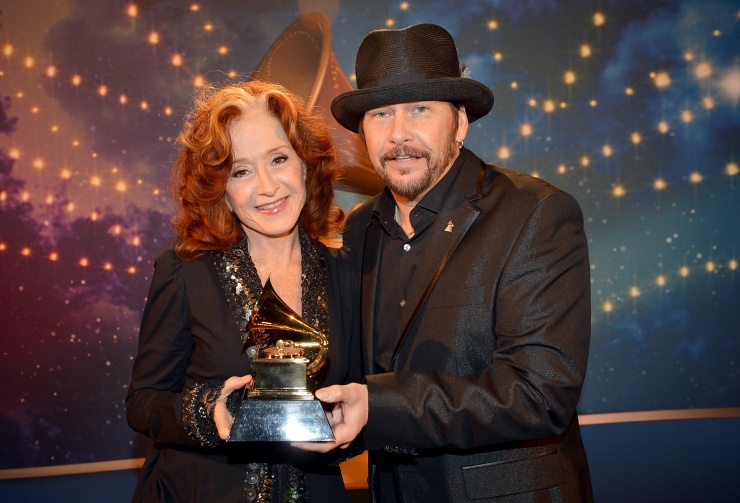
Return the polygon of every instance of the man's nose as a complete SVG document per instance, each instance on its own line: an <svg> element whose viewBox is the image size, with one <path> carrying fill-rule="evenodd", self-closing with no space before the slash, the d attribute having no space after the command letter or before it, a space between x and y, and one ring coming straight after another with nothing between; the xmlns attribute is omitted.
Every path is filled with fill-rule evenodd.
<svg viewBox="0 0 740 503"><path fill-rule="evenodd" d="M411 140L413 136L411 133L412 129L408 118L403 113L397 113L392 116L390 133L389 137L391 141L399 145Z"/></svg>

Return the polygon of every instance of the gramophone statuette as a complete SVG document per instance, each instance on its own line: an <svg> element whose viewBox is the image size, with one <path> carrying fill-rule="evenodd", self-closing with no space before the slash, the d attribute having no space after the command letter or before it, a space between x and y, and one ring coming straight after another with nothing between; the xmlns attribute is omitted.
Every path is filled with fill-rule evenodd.
<svg viewBox="0 0 740 503"><path fill-rule="evenodd" d="M320 403L307 388L307 376L315 373L325 364L328 356L329 342L325 334L311 326L280 299L268 279L256 304L247 327L248 331L270 331L273 337L259 337L263 341L273 341L278 333L282 337L257 349L254 357L255 377L255 389L249 392L241 404L227 441L283 441L298 442L334 440L333 433ZM291 334L292 338L287 340L286 332Z"/></svg>

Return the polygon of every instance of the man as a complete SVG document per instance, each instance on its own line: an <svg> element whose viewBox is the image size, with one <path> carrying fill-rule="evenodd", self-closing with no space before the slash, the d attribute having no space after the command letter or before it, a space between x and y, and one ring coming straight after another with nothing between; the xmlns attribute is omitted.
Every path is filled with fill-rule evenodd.
<svg viewBox="0 0 740 503"><path fill-rule="evenodd" d="M344 239L360 268L362 296L362 329L366 383L329 387L317 392L318 399L335 405L329 415L338 442L314 448L346 447L359 433L370 454L370 487L375 502L476 502L592 501L590 478L576 413L586 367L590 333L590 287L588 253L581 210L573 197L541 180L485 163L463 146L469 123L489 113L494 101L489 88L462 75L454 42L448 32L436 25L420 24L401 30L380 30L370 33L359 47L356 64L357 89L340 95L332 102L332 114L343 127L362 134L377 175L386 183L386 190L351 213Z"/></svg>

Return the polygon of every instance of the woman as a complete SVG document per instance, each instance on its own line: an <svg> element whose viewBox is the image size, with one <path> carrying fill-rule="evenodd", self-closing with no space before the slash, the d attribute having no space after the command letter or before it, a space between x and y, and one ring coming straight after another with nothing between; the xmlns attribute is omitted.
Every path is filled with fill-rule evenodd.
<svg viewBox="0 0 740 503"><path fill-rule="evenodd" d="M126 406L129 425L154 441L143 466L133 501L217 502L286 501L348 501L337 463L281 444L225 443L243 388L251 388L254 351L245 329L254 305L268 276L275 291L295 311L330 338L330 350L322 385L358 380L359 362L351 339L354 308L352 279L345 257L337 250L327 248L317 240L338 234L345 215L333 202L338 159L327 130L318 118L309 115L301 101L279 85L253 81L206 92L198 99L178 140L182 148L170 178L177 206L174 226L177 238L176 250L166 252L157 259L141 326L139 346Z"/></svg>

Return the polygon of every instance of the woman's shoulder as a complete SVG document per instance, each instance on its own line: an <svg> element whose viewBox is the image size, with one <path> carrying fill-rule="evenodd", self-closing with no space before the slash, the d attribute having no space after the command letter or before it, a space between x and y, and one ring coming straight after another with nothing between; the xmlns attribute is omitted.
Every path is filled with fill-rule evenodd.
<svg viewBox="0 0 740 503"><path fill-rule="evenodd" d="M181 269L182 261L177 255L174 249L169 249L160 253L155 259L153 263L154 268L156 272L171 271Z"/></svg>
<svg viewBox="0 0 740 503"><path fill-rule="evenodd" d="M352 260L344 248L333 247L329 247L323 244L318 244L317 247L325 265L327 278L327 283L329 286L330 296L336 295L340 302L348 301L353 287L354 269Z"/></svg>
<svg viewBox="0 0 740 503"><path fill-rule="evenodd" d="M167 249L159 254L154 261L155 265L160 264L171 264L181 262L174 249Z"/></svg>
<svg viewBox="0 0 740 503"><path fill-rule="evenodd" d="M323 256L337 257L341 258L343 251L341 247L341 238L334 240L313 241L317 248Z"/></svg>
<svg viewBox="0 0 740 503"><path fill-rule="evenodd" d="M346 250L342 247L337 245L340 243L331 242L332 246L328 246L324 243L318 242L314 242L328 269L338 269L340 270L346 267L349 259Z"/></svg>
<svg viewBox="0 0 740 503"><path fill-rule="evenodd" d="M168 272L169 274L176 273L194 273L200 270L213 268L214 258L212 252L207 251L193 258L187 259L181 258L174 249L168 249L160 254L154 261L155 270Z"/></svg>

